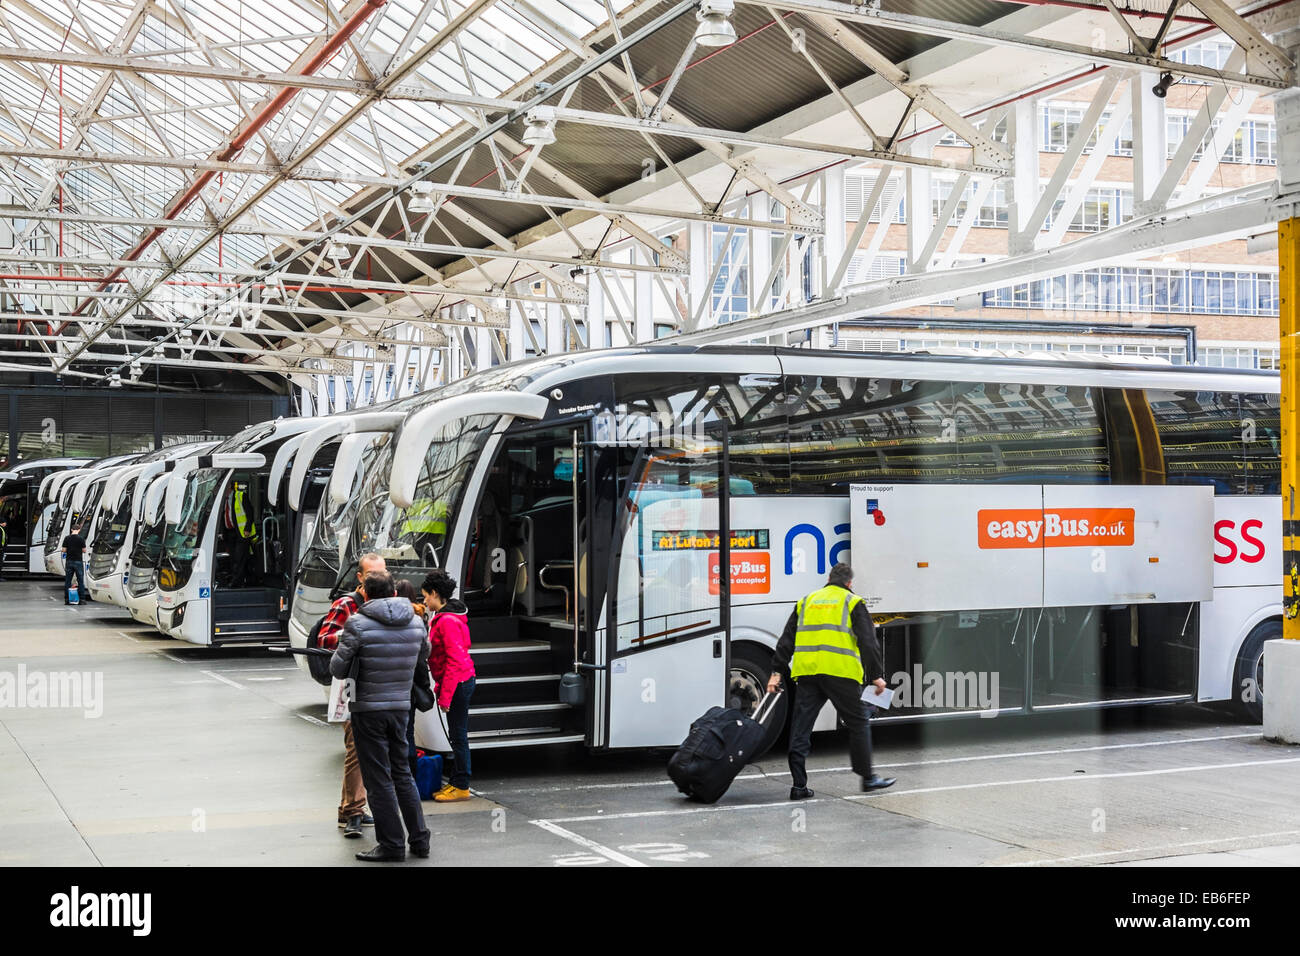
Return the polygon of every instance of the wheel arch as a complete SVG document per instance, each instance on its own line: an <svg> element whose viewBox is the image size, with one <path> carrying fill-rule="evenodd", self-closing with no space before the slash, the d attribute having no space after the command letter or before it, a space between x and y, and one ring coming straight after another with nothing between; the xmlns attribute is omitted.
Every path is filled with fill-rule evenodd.
<svg viewBox="0 0 1300 956"><path fill-rule="evenodd" d="M1235 699L1237 690L1236 681L1237 662L1247 640L1258 626L1272 620L1282 621L1283 609L1280 603L1263 605L1246 619L1233 642L1231 654L1226 661L1226 679L1230 689L1229 699Z"/></svg>

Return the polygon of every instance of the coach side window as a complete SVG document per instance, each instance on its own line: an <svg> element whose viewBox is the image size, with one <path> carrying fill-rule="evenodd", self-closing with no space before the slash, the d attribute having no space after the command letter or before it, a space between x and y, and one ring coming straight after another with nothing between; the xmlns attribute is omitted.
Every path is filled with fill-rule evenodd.
<svg viewBox="0 0 1300 956"><path fill-rule="evenodd" d="M1241 432L1243 447L1243 473L1246 495L1277 495L1281 493L1280 454L1280 409L1279 396L1274 394L1247 394L1240 395Z"/></svg>
<svg viewBox="0 0 1300 956"><path fill-rule="evenodd" d="M853 482L882 481L913 483L950 480L958 471L953 389L947 382L803 376L787 378L789 418L788 432L792 492L796 495L846 494Z"/></svg>
<svg viewBox="0 0 1300 956"><path fill-rule="evenodd" d="M637 436L648 427L657 435L670 437L675 433L689 434L700 428L707 435L718 435L725 424L729 448L730 489L732 495L773 495L789 493L789 464L785 441L786 404L788 399L779 377L764 375L689 375L675 373L621 376L615 383L615 397L627 435Z"/></svg>
<svg viewBox="0 0 1300 956"><path fill-rule="evenodd" d="M1254 483L1247 480L1247 436L1253 452L1268 445L1268 439L1260 439L1262 421L1264 434L1276 434L1276 420L1260 413L1265 410L1254 404L1248 410L1255 414L1244 414L1240 395L1229 392L1188 390L1147 390L1145 394L1159 441L1159 451L1167 485L1211 485L1219 495L1264 494L1264 482Z"/></svg>
<svg viewBox="0 0 1300 956"><path fill-rule="evenodd" d="M958 451L957 468L951 479L970 482L997 481L1060 483L1103 483L1109 481L1109 465L1103 430L1091 389L1085 386L1037 385L995 382L955 384L952 414Z"/></svg>

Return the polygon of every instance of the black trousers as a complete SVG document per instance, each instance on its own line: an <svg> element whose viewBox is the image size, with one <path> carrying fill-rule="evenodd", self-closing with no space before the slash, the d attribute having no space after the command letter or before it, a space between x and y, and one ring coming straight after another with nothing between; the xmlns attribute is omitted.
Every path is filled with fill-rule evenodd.
<svg viewBox="0 0 1300 956"><path fill-rule="evenodd" d="M806 759L811 747L811 734L818 715L828 699L849 732L851 765L854 772L866 779L872 776L872 753L867 704L861 698L863 685L849 678L820 675L806 675L797 679L788 758L793 787L804 788L807 784Z"/></svg>
<svg viewBox="0 0 1300 956"><path fill-rule="evenodd" d="M396 851L404 850L403 822L412 848L429 846L430 836L425 824L421 802L409 765L406 734L409 713L403 709L388 711L353 711L351 720L355 744L371 812L375 821L376 839L381 847Z"/></svg>

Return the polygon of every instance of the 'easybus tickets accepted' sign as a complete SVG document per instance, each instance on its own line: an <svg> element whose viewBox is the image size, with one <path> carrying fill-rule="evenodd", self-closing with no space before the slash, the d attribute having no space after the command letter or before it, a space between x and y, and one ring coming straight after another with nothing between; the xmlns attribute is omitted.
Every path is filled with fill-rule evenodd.
<svg viewBox="0 0 1300 956"><path fill-rule="evenodd" d="M1131 546L1134 542L1135 509L1129 508L1107 508L1086 507L1046 509L984 509L977 512L978 540L980 549L996 549L1097 546Z"/></svg>

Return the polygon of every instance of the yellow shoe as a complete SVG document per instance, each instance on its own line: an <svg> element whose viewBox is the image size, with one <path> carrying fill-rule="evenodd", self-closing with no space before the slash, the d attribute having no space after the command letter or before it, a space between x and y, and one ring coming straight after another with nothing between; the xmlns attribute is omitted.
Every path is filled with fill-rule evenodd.
<svg viewBox="0 0 1300 956"><path fill-rule="evenodd" d="M468 800L472 798L472 793L467 789L463 789L448 785L436 794L433 799L437 802L452 802Z"/></svg>

